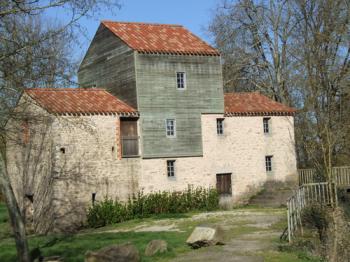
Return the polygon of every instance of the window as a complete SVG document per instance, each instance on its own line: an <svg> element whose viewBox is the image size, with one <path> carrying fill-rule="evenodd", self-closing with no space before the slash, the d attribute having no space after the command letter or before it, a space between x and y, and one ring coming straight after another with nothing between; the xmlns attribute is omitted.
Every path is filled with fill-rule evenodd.
<svg viewBox="0 0 350 262"><path fill-rule="evenodd" d="M167 160L167 176L170 177L174 177L175 175L175 160Z"/></svg>
<svg viewBox="0 0 350 262"><path fill-rule="evenodd" d="M224 131L224 127L223 125L224 119L217 119L217 134L219 135L223 135Z"/></svg>
<svg viewBox="0 0 350 262"><path fill-rule="evenodd" d="M34 199L34 195L32 194L25 194L26 198L31 202L29 203L33 203Z"/></svg>
<svg viewBox="0 0 350 262"><path fill-rule="evenodd" d="M167 119L166 122L166 136L169 137L175 137L176 131L176 124L175 119Z"/></svg>
<svg viewBox="0 0 350 262"><path fill-rule="evenodd" d="M137 123L138 119L136 118L121 118L120 121L120 128L121 150L121 156L126 158L127 157L135 157L139 156L139 138L138 134Z"/></svg>
<svg viewBox="0 0 350 262"><path fill-rule="evenodd" d="M94 205L96 201L96 193L92 193L92 205Z"/></svg>
<svg viewBox="0 0 350 262"><path fill-rule="evenodd" d="M176 73L177 83L177 89L185 89L186 87L186 76L185 72L178 72Z"/></svg>
<svg viewBox="0 0 350 262"><path fill-rule="evenodd" d="M263 118L263 129L265 134L269 133L269 124L270 118Z"/></svg>
<svg viewBox="0 0 350 262"><path fill-rule="evenodd" d="M266 171L268 172L272 171L272 160L273 156L265 156L265 161Z"/></svg>

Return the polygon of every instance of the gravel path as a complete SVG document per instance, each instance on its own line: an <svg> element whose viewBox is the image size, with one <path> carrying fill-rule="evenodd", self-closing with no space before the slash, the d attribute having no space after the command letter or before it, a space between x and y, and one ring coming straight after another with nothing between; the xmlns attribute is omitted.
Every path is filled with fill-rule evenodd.
<svg viewBox="0 0 350 262"><path fill-rule="evenodd" d="M203 248L194 250L181 254L172 261L177 262L194 261L192 262L213 261L218 262L222 261L229 262L264 262L263 252L276 250L276 238L277 240L282 232L272 226L285 218L285 214L284 210L272 210L267 212L249 211L250 210L242 212L228 211L217 215L218 220L213 224L222 226L225 230L226 243L222 246L216 246Z"/></svg>

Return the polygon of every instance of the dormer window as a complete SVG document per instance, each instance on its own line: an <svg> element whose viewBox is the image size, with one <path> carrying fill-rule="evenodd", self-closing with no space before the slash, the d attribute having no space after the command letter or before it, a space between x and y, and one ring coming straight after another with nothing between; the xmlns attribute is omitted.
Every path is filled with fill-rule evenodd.
<svg viewBox="0 0 350 262"><path fill-rule="evenodd" d="M177 83L177 89L182 90L186 88L186 76L185 72L178 72L176 73Z"/></svg>

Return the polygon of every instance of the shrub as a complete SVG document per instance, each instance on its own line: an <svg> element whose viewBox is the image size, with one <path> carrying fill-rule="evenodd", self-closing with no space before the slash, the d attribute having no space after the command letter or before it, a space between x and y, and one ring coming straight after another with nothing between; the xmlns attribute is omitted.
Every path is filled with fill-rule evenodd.
<svg viewBox="0 0 350 262"><path fill-rule="evenodd" d="M211 188L210 189L198 188L194 189L190 186L187 190L179 192L156 192L145 195L141 192L138 193L131 198L126 202L115 201L108 199L97 203L88 209L87 222L89 227L100 227L125 221L136 218L143 218L155 214L162 214L183 213L196 210L201 211L211 211L219 208L219 196L216 190Z"/></svg>
<svg viewBox="0 0 350 262"><path fill-rule="evenodd" d="M319 240L324 241L326 236L326 231L328 227L330 218L328 216L326 208L321 205L317 204L315 204L303 210L302 215L302 219L304 223L308 226L312 228L316 228L319 236Z"/></svg>

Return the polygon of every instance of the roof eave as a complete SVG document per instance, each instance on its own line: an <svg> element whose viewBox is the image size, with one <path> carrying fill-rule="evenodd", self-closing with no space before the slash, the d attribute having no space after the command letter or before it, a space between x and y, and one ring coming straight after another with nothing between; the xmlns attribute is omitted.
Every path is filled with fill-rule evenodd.
<svg viewBox="0 0 350 262"><path fill-rule="evenodd" d="M228 117L239 116L295 116L296 112L297 111L289 112L276 111L272 111L270 112L225 112L225 114L224 115Z"/></svg>
<svg viewBox="0 0 350 262"><path fill-rule="evenodd" d="M140 116L139 112L135 111L136 112L57 112L51 113L57 116L89 116L96 115L111 116L128 117L138 117Z"/></svg>

